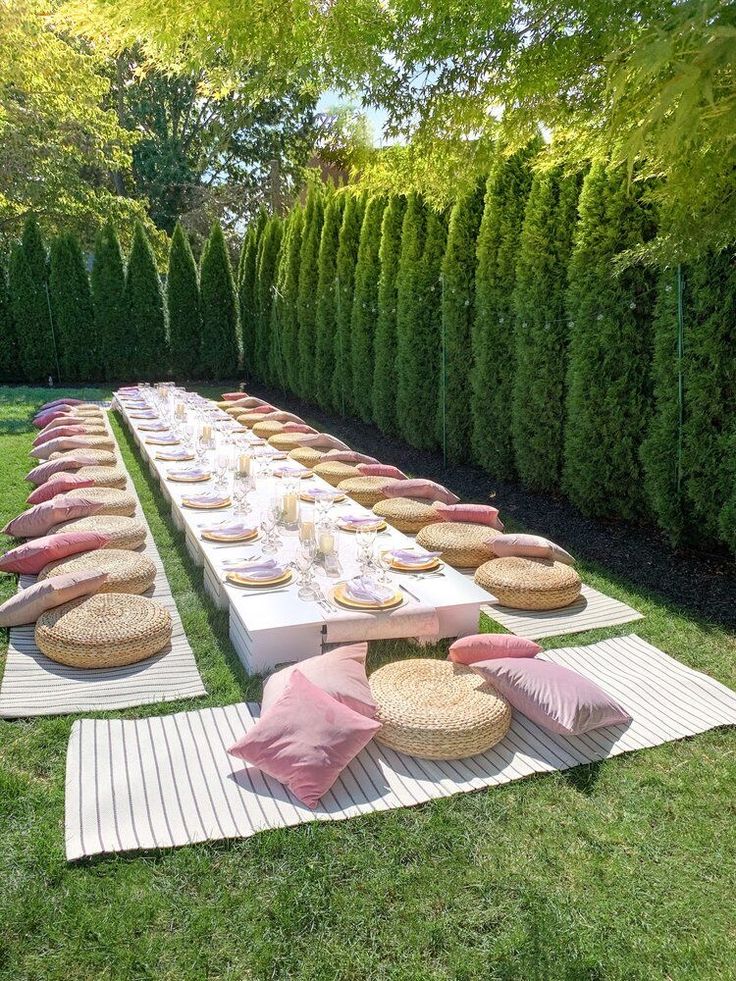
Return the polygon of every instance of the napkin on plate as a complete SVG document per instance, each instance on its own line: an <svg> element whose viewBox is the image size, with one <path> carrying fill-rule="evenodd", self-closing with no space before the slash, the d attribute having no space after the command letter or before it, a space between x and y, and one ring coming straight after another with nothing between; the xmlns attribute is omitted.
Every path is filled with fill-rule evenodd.
<svg viewBox="0 0 736 981"><path fill-rule="evenodd" d="M228 573L235 573L248 578L266 580L278 578L284 574L285 568L272 559L259 562L245 564L228 568Z"/></svg>
<svg viewBox="0 0 736 981"><path fill-rule="evenodd" d="M390 556L401 563L407 565L415 564L422 565L435 558L439 558L442 552L434 552L418 553L413 551L401 549L394 549L389 551Z"/></svg>
<svg viewBox="0 0 736 981"><path fill-rule="evenodd" d="M349 525L356 528L376 526L380 524L382 519L376 516L361 516L347 514L340 516L340 521L344 524Z"/></svg>
<svg viewBox="0 0 736 981"><path fill-rule="evenodd" d="M213 505L229 503L229 497L212 493L203 493L195 495L185 497L186 503L191 503L199 505Z"/></svg>
<svg viewBox="0 0 736 981"><path fill-rule="evenodd" d="M173 477L194 479L199 478L209 477L209 471L196 467L190 467L186 468L180 468L169 471L169 476Z"/></svg>
<svg viewBox="0 0 736 981"><path fill-rule="evenodd" d="M375 603L382 604L393 598L395 594L393 588L378 583L366 577L357 577L346 583L345 591L349 599L363 603Z"/></svg>
<svg viewBox="0 0 736 981"><path fill-rule="evenodd" d="M202 528L202 532L209 534L230 535L234 537L244 536L248 534L255 533L257 529L242 522L225 520Z"/></svg>

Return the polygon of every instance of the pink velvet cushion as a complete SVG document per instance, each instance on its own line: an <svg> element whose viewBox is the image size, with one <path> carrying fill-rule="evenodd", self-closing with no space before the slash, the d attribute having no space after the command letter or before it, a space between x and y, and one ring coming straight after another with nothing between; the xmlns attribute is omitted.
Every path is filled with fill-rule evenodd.
<svg viewBox="0 0 736 981"><path fill-rule="evenodd" d="M300 443L301 446L331 450L348 451L349 447L344 443L330 434L326 433L314 433L306 436Z"/></svg>
<svg viewBox="0 0 736 981"><path fill-rule="evenodd" d="M29 455L39 459L48 459L52 453L59 452L63 452L75 449L84 449L86 445L85 441L87 437L79 436L60 436L49 440L34 448Z"/></svg>
<svg viewBox="0 0 736 981"><path fill-rule="evenodd" d="M269 414L269 420L279 421L285 424L291 423L295 423L299 425L306 425L301 417L286 411L277 411ZM315 430L310 429L313 433Z"/></svg>
<svg viewBox="0 0 736 981"><path fill-rule="evenodd" d="M54 526L63 522L98 514L104 506L101 502L91 500L83 497L61 498L54 497L46 501L34 505L28 510L13 519L2 529L2 533L18 538L37 538L47 534Z"/></svg>
<svg viewBox="0 0 736 981"><path fill-rule="evenodd" d="M338 462L356 465L360 463L375 464L379 463L375 458L350 450L338 450L337 449L327 451L319 462Z"/></svg>
<svg viewBox="0 0 736 981"><path fill-rule="evenodd" d="M379 476L386 477L398 480L407 480L406 475L399 469L391 465L359 463L356 467L363 476Z"/></svg>
<svg viewBox="0 0 736 981"><path fill-rule="evenodd" d="M269 414L277 411L274 406L266 403L262 403L252 408L252 412L257 413Z"/></svg>
<svg viewBox="0 0 736 981"><path fill-rule="evenodd" d="M42 429L51 422L57 419L64 418L71 414L71 407L57 407L40 414L34 417L33 424L37 429Z"/></svg>
<svg viewBox="0 0 736 981"><path fill-rule="evenodd" d="M70 426L85 425L84 418L74 414L68 414L57 418L49 422L40 432L46 436L57 435L57 430L62 430Z"/></svg>
<svg viewBox="0 0 736 981"><path fill-rule="evenodd" d="M229 392L221 394L221 401L237 402L241 400L247 398L246 393L242 392Z"/></svg>
<svg viewBox="0 0 736 981"><path fill-rule="evenodd" d="M280 696L240 740L228 750L230 754L256 767L282 783L306 806L314 809L345 768L371 740L382 725L345 705L308 680L296 667Z"/></svg>
<svg viewBox="0 0 736 981"><path fill-rule="evenodd" d="M51 562L84 552L105 547L110 540L107 536L94 532L62 532L31 540L7 552L0 559L0 571L22 574L36 574Z"/></svg>
<svg viewBox="0 0 736 981"><path fill-rule="evenodd" d="M458 502L459 498L446 488L430 480L420 478L391 481L384 485L383 492L388 498L409 497L437 501L447 504L453 504Z"/></svg>
<svg viewBox="0 0 736 981"><path fill-rule="evenodd" d="M468 665L476 662L502 658L532 658L542 650L541 646L530 640L509 634L477 634L463 637L455 641L449 648L448 660Z"/></svg>
<svg viewBox="0 0 736 981"><path fill-rule="evenodd" d="M83 400L72 397L61 397L50 401L41 406L37 414L41 414L56 407L71 406L84 404Z"/></svg>
<svg viewBox="0 0 736 981"><path fill-rule="evenodd" d="M48 460L32 469L27 476L26 480L37 486L44 484L53 475L60 472L74 471L85 464L80 463L75 453L74 455L65 456L52 460Z"/></svg>
<svg viewBox="0 0 736 981"><path fill-rule="evenodd" d="M293 433L314 434L316 431L311 427L304 423L299 423L292 421L286 421L284 424L284 431L288 433Z"/></svg>
<svg viewBox="0 0 736 981"><path fill-rule="evenodd" d="M450 505L439 500L434 503L434 509L445 521L458 522L464 522L487 525L501 531L505 528L498 516L498 509L489 505L475 504L456 504Z"/></svg>
<svg viewBox="0 0 736 981"><path fill-rule="evenodd" d="M265 712L280 698L296 668L312 683L351 709L370 718L374 718L377 708L371 694L365 668L367 652L367 643L358 643L341 647L286 667L270 676L264 684L261 711Z"/></svg>
<svg viewBox="0 0 736 981"><path fill-rule="evenodd" d="M44 611L80 597L97 593L107 580L107 574L89 570L53 576L18 592L0 607L0 627L9 627L34 623Z"/></svg>
<svg viewBox="0 0 736 981"><path fill-rule="evenodd" d="M67 472L57 480L44 483L37 487L27 498L27 504L30 506L42 503L67 492L93 486L94 480L81 477L72 472Z"/></svg>
<svg viewBox="0 0 736 981"><path fill-rule="evenodd" d="M254 411L256 407L266 405L265 401L259 398L252 396L248 396L239 401L245 408L251 411Z"/></svg>
<svg viewBox="0 0 736 981"><path fill-rule="evenodd" d="M513 556L545 558L571 565L575 564L574 558L562 548L544 537L526 534L509 534L494 537L488 543L496 555L500 557Z"/></svg>
<svg viewBox="0 0 736 981"><path fill-rule="evenodd" d="M503 658L473 663L472 668L502 694L514 708L545 729L565 735L577 735L606 726L626 724L631 721L630 715L599 686L582 675L563 666L536 658Z"/></svg>
<svg viewBox="0 0 736 981"><path fill-rule="evenodd" d="M32 445L35 447L58 437L65 437L79 435L83 435L87 432L87 428L80 424L75 425L67 425L43 429L34 440Z"/></svg>

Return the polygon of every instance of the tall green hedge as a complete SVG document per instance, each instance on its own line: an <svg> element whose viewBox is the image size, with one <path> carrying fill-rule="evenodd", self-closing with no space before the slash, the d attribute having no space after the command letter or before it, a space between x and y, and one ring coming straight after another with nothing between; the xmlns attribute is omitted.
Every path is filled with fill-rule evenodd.
<svg viewBox="0 0 736 981"><path fill-rule="evenodd" d="M516 315L512 411L512 432L517 473L525 485L537 490L556 490L559 486L561 472L569 327L566 309L567 272L573 242L580 185L578 176L566 177L559 171L543 171L535 175L527 203L519 246L513 307Z"/></svg>
<svg viewBox="0 0 736 981"><path fill-rule="evenodd" d="M133 360L128 338L129 318L126 302L124 263L119 241L112 223L107 223L97 236L91 278L91 288L96 330L99 338L106 380L123 380L128 374Z"/></svg>
<svg viewBox="0 0 736 981"><path fill-rule="evenodd" d="M334 346L335 370L333 375L332 396L334 406L344 414L353 411L352 340L351 331L356 269L361 229L366 204L364 195L353 194L348 197L344 209L336 260L335 335Z"/></svg>
<svg viewBox="0 0 736 981"><path fill-rule="evenodd" d="M33 215L29 217L24 224L21 241L29 268L30 273L36 283L41 287L48 283L49 267L49 259L39 224Z"/></svg>
<svg viewBox="0 0 736 981"><path fill-rule="evenodd" d="M249 226L242 246L238 270L239 322L244 373L248 376L254 375L256 326L258 313L257 294L257 258L260 238L267 217L262 211L256 221Z"/></svg>
<svg viewBox="0 0 736 981"><path fill-rule="evenodd" d="M19 362L24 381L45 384L49 376L57 378L56 344L51 324L49 305L45 282L36 281L33 274L33 254L30 262L26 249L22 243L16 243L11 252L9 266L9 285L11 313L18 341Z"/></svg>
<svg viewBox="0 0 736 981"><path fill-rule="evenodd" d="M408 441L414 443L414 421L413 404L416 397L417 373L417 348L426 341L426 332L422 330L422 323L427 312L421 301L422 257L427 217L427 209L421 196L412 192L408 197L402 224L401 245L396 283L396 415L398 432Z"/></svg>
<svg viewBox="0 0 736 981"><path fill-rule="evenodd" d="M309 191L305 207L305 219L301 249L297 309L299 328L298 348L299 362L299 384L297 392L303 399L315 398L314 385L316 326L316 310L318 279L318 268L321 234L324 212L323 194L320 190L313 188Z"/></svg>
<svg viewBox="0 0 736 981"><path fill-rule="evenodd" d="M63 233L52 242L50 257L49 288L59 356L61 379L64 383L73 382L85 382L104 379L105 371L101 340L95 329L95 321L89 279L78 239L72 233Z"/></svg>
<svg viewBox="0 0 736 981"><path fill-rule="evenodd" d="M374 366L372 395L373 419L384 433L393 433L397 432L396 407L396 387L397 383L396 350L397 279L400 259L402 226L406 200L404 196L394 195L389 200L383 215L379 253L380 272L378 286L378 307L374 343Z"/></svg>
<svg viewBox="0 0 736 981"><path fill-rule="evenodd" d="M272 331L274 342L271 347L271 361L270 372L275 384L288 389L296 378L298 367L298 330L297 305L299 266L304 216L302 207L296 204L285 221L278 266Z"/></svg>
<svg viewBox="0 0 736 981"><path fill-rule="evenodd" d="M617 273L614 260L624 250L636 247L651 234L651 219L624 174L596 163L586 177L580 197L578 231L569 269L568 310L571 322L563 487L570 498L583 512L597 516L619 516L630 519L642 518L648 509L642 486L643 475L639 452L650 414L651 398L650 366L652 354L651 316L653 285L651 273L637 265Z"/></svg>
<svg viewBox="0 0 736 981"><path fill-rule="evenodd" d="M12 382L20 380L22 376L22 372L19 358L18 341L11 311L10 298L5 269L0 264L0 382Z"/></svg>
<svg viewBox="0 0 736 981"><path fill-rule="evenodd" d="M335 355L336 322L337 314L337 257L341 227L345 210L345 197L340 194L334 194L327 203L321 234L318 266L313 397L324 408L331 408L333 404L333 378L336 370Z"/></svg>
<svg viewBox="0 0 736 981"><path fill-rule="evenodd" d="M133 377L145 380L160 378L168 373L168 353L163 294L152 248L143 226L139 222L135 228L132 244L127 266L125 288L125 302L129 318L127 337L127 346L130 353L128 368Z"/></svg>
<svg viewBox="0 0 736 981"><path fill-rule="evenodd" d="M255 366L257 377L268 384L273 381L271 374L272 326L276 281L283 230L283 222L279 216L273 215L267 221L261 235L257 257L257 310L255 348Z"/></svg>
<svg viewBox="0 0 736 981"><path fill-rule="evenodd" d="M201 331L199 284L196 264L189 240L182 226L177 223L172 237L169 254L166 293L172 370L176 378L193 379L199 367L200 335Z"/></svg>
<svg viewBox="0 0 736 981"><path fill-rule="evenodd" d="M214 222L200 259L200 299L201 303L200 368L203 377L215 379L235 377L239 371L238 318L237 295L227 246L221 226Z"/></svg>
<svg viewBox="0 0 736 981"><path fill-rule="evenodd" d="M367 203L361 229L355 273L355 283L351 321L351 348L353 389L352 404L356 413L363 421L368 422L372 419L372 403L374 344L374 335L378 310L378 288L380 272L379 254L381 239L381 226L387 200L382 196L374 196Z"/></svg>

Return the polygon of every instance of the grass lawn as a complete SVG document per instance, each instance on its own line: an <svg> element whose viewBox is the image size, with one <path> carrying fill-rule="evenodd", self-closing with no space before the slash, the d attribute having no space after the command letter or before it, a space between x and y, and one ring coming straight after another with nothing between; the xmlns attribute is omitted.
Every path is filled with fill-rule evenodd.
<svg viewBox="0 0 736 981"><path fill-rule="evenodd" d="M402 979L514 979L733 979L736 960L733 908L736 883L736 735L727 729L609 761L401 810L349 820L266 832L251 839L66 865L63 846L64 767L71 717L0 723L0 978L4 981L105 978L210 979ZM160 550L185 627L210 695L204 699L126 711L126 718L224 704L259 696L258 681L246 679L227 637L227 615L211 606L161 496L117 421L115 431ZM579 644L634 631L682 661L736 688L736 641L733 636L606 576L604 568L581 568L585 580L642 610L647 619L633 625L544 642L546 647ZM0 512L5 520L21 511L27 494L32 410L49 396L45 391L0 389ZM374 645L371 663L404 655L403 644ZM14 578L0 575L3 599L15 590Z"/></svg>

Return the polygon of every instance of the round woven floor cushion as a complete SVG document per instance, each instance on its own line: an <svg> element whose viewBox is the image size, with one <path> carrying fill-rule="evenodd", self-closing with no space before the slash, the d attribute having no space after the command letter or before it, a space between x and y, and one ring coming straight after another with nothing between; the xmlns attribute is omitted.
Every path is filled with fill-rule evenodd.
<svg viewBox="0 0 736 981"><path fill-rule="evenodd" d="M385 498L384 488L387 481L386 477L372 476L358 476L345 479L338 484L338 489L355 501L365 507L371 508Z"/></svg>
<svg viewBox="0 0 736 981"><path fill-rule="evenodd" d="M578 598L581 590L581 581L577 572L570 565L546 559L523 557L503 557L486 562L477 569L475 576L476 583L493 594L501 605L515 609L528 610L552 610L567 607Z"/></svg>
<svg viewBox="0 0 736 981"><path fill-rule="evenodd" d="M103 668L116 667L139 662L160 652L170 641L172 630L171 615L161 605L141 596L125 594L104 593L72 601L43 613L36 624L35 639L39 650L54 661L79 668Z"/></svg>
<svg viewBox="0 0 736 981"><path fill-rule="evenodd" d="M45 567L39 575L39 580L65 573L94 571L107 573L108 580L99 592L108 593L140 594L150 588L155 580L156 568L152 560L146 556L126 549L111 548L99 549L73 556L51 563Z"/></svg>
<svg viewBox="0 0 736 981"><path fill-rule="evenodd" d="M135 518L113 515L95 515L69 521L56 525L51 529L50 533L86 531L91 532L97 532L108 537L109 541L106 547L120 549L136 549L144 544L146 536L145 526Z"/></svg>
<svg viewBox="0 0 736 981"><path fill-rule="evenodd" d="M383 724L375 739L393 749L416 757L434 759L459 759L485 752L501 740L508 730L511 720L511 710L507 701L470 668L453 662L430 659L411 659L387 664L372 674L369 680L372 695L378 706L377 720Z"/></svg>
<svg viewBox="0 0 736 981"><path fill-rule="evenodd" d="M373 510L375 514L385 519L388 523L401 532L409 534L415 534L428 525L442 521L433 507L426 499L404 498L387 498L374 505Z"/></svg>
<svg viewBox="0 0 736 981"><path fill-rule="evenodd" d="M260 438L267 439L272 436L284 431L284 423L276 420L263 420L265 421L255 423L251 428L253 433Z"/></svg>
<svg viewBox="0 0 736 981"><path fill-rule="evenodd" d="M116 515L132 517L135 513L137 501L134 495L127 491L114 488L92 486L70 490L66 495L95 501L103 507L98 513L102 515Z"/></svg>
<svg viewBox="0 0 736 981"><path fill-rule="evenodd" d="M456 522L439 522L424 527L417 533L416 540L417 544L430 551L438 551L442 553L442 559L450 565L459 568L475 568L493 558L494 554L486 542L500 533L486 525Z"/></svg>
<svg viewBox="0 0 736 981"><path fill-rule="evenodd" d="M50 459L55 459L65 457L70 457L81 453L86 457L95 461L96 465L101 466L114 466L118 461L115 453L108 450L97 449L85 447L80 449L57 452L51 455Z"/></svg>
<svg viewBox="0 0 736 981"><path fill-rule="evenodd" d="M99 466L85 466L75 470L76 475L80 476L85 479L92 480L94 486L118 488L121 489L125 488L127 481L126 475L116 467L103 465ZM49 481L61 479L65 473L51 475Z"/></svg>
<svg viewBox="0 0 736 981"><path fill-rule="evenodd" d="M319 462L314 468L314 473L323 479L334 487L337 487L340 482L351 477L359 477L360 473L355 466L335 461L333 462Z"/></svg>
<svg viewBox="0 0 736 981"><path fill-rule="evenodd" d="M267 421L264 417L264 413L251 412L245 411L240 414L236 417L238 422L245 426L247 428L252 428L257 423Z"/></svg>
<svg viewBox="0 0 736 981"><path fill-rule="evenodd" d="M291 432L282 431L273 434L268 437L268 443L275 448L286 452L296 450L301 446L301 442L298 438L299 434ZM252 431L258 435L256 427Z"/></svg>
<svg viewBox="0 0 736 981"><path fill-rule="evenodd" d="M289 458L311 469L318 463L324 455L323 451L308 447L301 447L291 450L288 454Z"/></svg>

